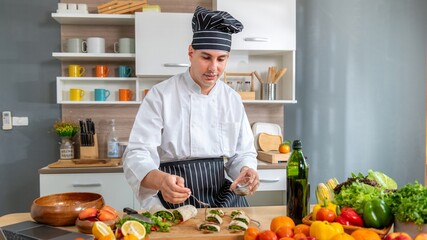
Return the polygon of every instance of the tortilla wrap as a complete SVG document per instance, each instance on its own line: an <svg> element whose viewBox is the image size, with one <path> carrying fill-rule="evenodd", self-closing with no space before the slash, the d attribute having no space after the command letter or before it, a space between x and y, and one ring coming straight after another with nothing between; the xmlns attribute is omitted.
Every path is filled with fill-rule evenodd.
<svg viewBox="0 0 427 240"><path fill-rule="evenodd" d="M236 215L240 214L244 214L246 213L242 210L234 210L231 212L231 216L232 218Z"/></svg>
<svg viewBox="0 0 427 240"><path fill-rule="evenodd" d="M240 221L246 224L247 226L250 222L250 218L248 217L244 214L239 214L235 215L232 219L238 221Z"/></svg>
<svg viewBox="0 0 427 240"><path fill-rule="evenodd" d="M233 220L229 223L228 228L231 232L237 232L246 231L246 230L248 227L248 225L241 221Z"/></svg>
<svg viewBox="0 0 427 240"><path fill-rule="evenodd" d="M175 217L174 218L174 214L170 210L166 209L163 205L157 204L151 207L149 211L152 215L162 217L162 219L165 219L169 221L173 221Z"/></svg>
<svg viewBox="0 0 427 240"><path fill-rule="evenodd" d="M210 215L211 214L215 214L221 217L224 217L225 214L223 210L219 209L213 209L209 210Z"/></svg>
<svg viewBox="0 0 427 240"><path fill-rule="evenodd" d="M216 224L212 223L203 223L199 224L197 228L199 228L197 229L206 233L219 232L220 230L220 226Z"/></svg>
<svg viewBox="0 0 427 240"><path fill-rule="evenodd" d="M175 209L173 212L174 218L175 216L175 221L182 222L184 222L196 216L197 214L197 209L192 205L185 205Z"/></svg>
<svg viewBox="0 0 427 240"><path fill-rule="evenodd" d="M220 224L222 224L223 220L222 219L219 215L215 214L207 214L205 220L206 218L206 221L215 223Z"/></svg>

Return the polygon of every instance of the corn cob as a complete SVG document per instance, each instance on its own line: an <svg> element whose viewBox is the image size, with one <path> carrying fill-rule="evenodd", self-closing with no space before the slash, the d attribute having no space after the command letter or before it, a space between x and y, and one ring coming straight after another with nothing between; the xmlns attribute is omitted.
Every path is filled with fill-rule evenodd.
<svg viewBox="0 0 427 240"><path fill-rule="evenodd" d="M328 188L331 193L334 193L334 189L339 183L337 179L336 178L333 178L329 179L326 183L326 184Z"/></svg>
<svg viewBox="0 0 427 240"><path fill-rule="evenodd" d="M319 183L316 188L316 191L315 191L318 204L323 204L324 202L325 197L326 199L326 201L330 202L331 200L331 195L329 190L325 183Z"/></svg>

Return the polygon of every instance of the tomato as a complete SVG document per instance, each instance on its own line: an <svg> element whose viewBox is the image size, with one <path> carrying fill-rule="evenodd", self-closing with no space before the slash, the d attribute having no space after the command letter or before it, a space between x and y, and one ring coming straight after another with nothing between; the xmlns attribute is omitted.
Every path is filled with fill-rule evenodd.
<svg viewBox="0 0 427 240"><path fill-rule="evenodd" d="M293 229L289 227L283 226L285 227L281 227L275 232L278 238L289 237L291 237L291 239L294 235Z"/></svg>
<svg viewBox="0 0 427 240"><path fill-rule="evenodd" d="M253 227L248 227L250 228L247 228L244 234L244 240L256 240L258 235L260 232L261 231L257 228Z"/></svg>
<svg viewBox="0 0 427 240"><path fill-rule="evenodd" d="M258 239L261 240L278 240L278 238L274 232L270 230L266 230L262 231L262 232L258 234Z"/></svg>
<svg viewBox="0 0 427 240"><path fill-rule="evenodd" d="M316 216L316 220L321 221L323 221L334 222L336 215L334 211L328 208L323 207L317 212Z"/></svg>

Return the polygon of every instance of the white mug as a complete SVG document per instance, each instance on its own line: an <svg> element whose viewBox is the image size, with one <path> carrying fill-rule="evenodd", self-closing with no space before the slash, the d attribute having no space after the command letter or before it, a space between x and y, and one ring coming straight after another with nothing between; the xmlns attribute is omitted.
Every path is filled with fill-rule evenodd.
<svg viewBox="0 0 427 240"><path fill-rule="evenodd" d="M77 4L75 3L68 3L68 11L71 12L75 12L73 13L77 12Z"/></svg>
<svg viewBox="0 0 427 240"><path fill-rule="evenodd" d="M105 40L104 38L96 37L91 37L84 41L84 45L86 46L86 52L89 53L105 53Z"/></svg>
<svg viewBox="0 0 427 240"><path fill-rule="evenodd" d="M58 3L58 10L63 11L67 11L68 10L68 6L67 3Z"/></svg>
<svg viewBox="0 0 427 240"><path fill-rule="evenodd" d="M83 13L87 13L88 11L87 4L77 4L78 12Z"/></svg>
<svg viewBox="0 0 427 240"><path fill-rule="evenodd" d="M135 53L135 39L133 38L120 38L119 41L114 43L114 52L117 53Z"/></svg>
<svg viewBox="0 0 427 240"><path fill-rule="evenodd" d="M71 38L66 40L66 50L67 52L80 53L84 52L84 50L83 39L79 38Z"/></svg>

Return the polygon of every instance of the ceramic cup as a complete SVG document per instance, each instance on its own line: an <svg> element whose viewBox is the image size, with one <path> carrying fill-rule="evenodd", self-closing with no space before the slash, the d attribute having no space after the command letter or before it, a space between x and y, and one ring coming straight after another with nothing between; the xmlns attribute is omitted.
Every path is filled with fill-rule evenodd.
<svg viewBox="0 0 427 240"><path fill-rule="evenodd" d="M82 53L84 52L84 48L83 39L79 38L71 38L66 40L66 50L67 52Z"/></svg>
<svg viewBox="0 0 427 240"><path fill-rule="evenodd" d="M96 37L91 37L84 41L83 40L84 47L85 45L86 52L91 53L105 53L105 40L104 38Z"/></svg>
<svg viewBox="0 0 427 240"><path fill-rule="evenodd" d="M118 67L118 77L130 77L132 73L132 68L128 66L121 65L119 66Z"/></svg>
<svg viewBox="0 0 427 240"><path fill-rule="evenodd" d="M64 12L68 10L68 6L67 3L58 3L58 11L60 12Z"/></svg>
<svg viewBox="0 0 427 240"><path fill-rule="evenodd" d="M73 101L81 101L85 94L85 91L81 89L76 88L72 88L71 90L70 88L70 100Z"/></svg>
<svg viewBox="0 0 427 240"><path fill-rule="evenodd" d="M88 9L87 4L77 4L78 11L81 13L87 13L88 11Z"/></svg>
<svg viewBox="0 0 427 240"><path fill-rule="evenodd" d="M68 72L70 77L79 77L83 76L83 75L85 72L86 71L85 68L79 65L69 65L68 68Z"/></svg>
<svg viewBox="0 0 427 240"><path fill-rule="evenodd" d="M74 13L77 12L77 4L75 3L68 3L68 12Z"/></svg>
<svg viewBox="0 0 427 240"><path fill-rule="evenodd" d="M132 98L133 94L132 90L128 89L119 89L119 101L130 101Z"/></svg>
<svg viewBox="0 0 427 240"><path fill-rule="evenodd" d="M109 76L109 74L110 68L108 66L104 65L97 65L95 68L95 73L96 77L105 77Z"/></svg>
<svg viewBox="0 0 427 240"><path fill-rule="evenodd" d="M114 43L114 52L117 53L135 53L135 42L134 38L120 38L119 41Z"/></svg>
<svg viewBox="0 0 427 240"><path fill-rule="evenodd" d="M94 91L95 101L106 101L110 95L110 91L106 89L95 89Z"/></svg>

